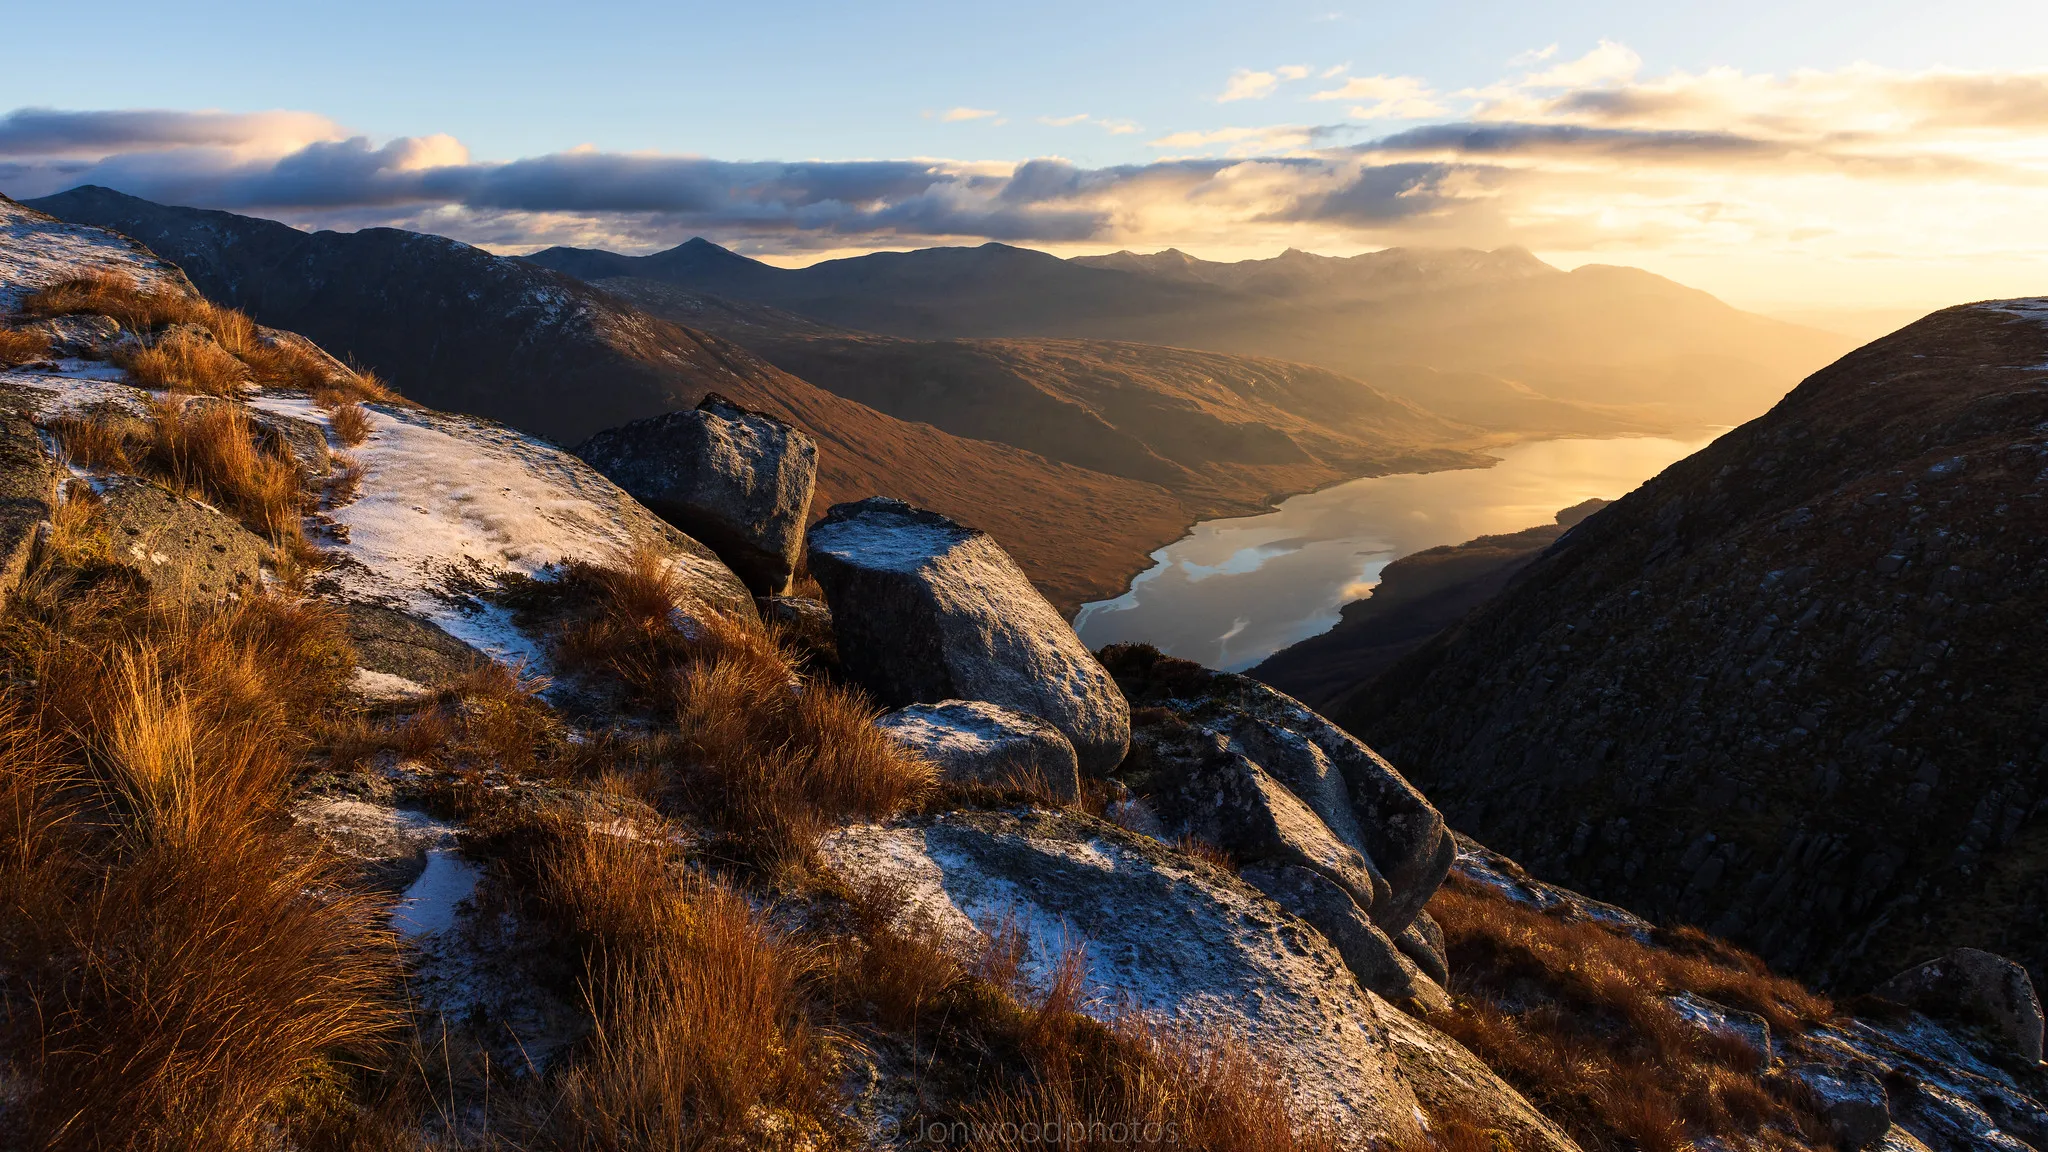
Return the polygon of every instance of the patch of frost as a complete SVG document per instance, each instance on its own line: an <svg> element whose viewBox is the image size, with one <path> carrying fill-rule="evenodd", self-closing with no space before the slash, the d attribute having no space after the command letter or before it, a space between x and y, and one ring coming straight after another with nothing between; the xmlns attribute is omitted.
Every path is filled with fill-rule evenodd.
<svg viewBox="0 0 2048 1152"><path fill-rule="evenodd" d="M392 927L407 938L442 932L454 925L459 905L475 892L480 878L478 869L446 846L428 850L426 868L409 888L392 913Z"/></svg>

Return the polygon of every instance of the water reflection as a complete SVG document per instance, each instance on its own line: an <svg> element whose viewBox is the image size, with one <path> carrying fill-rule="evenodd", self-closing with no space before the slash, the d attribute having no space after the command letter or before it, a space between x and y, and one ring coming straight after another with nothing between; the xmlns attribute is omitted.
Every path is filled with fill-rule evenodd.
<svg viewBox="0 0 2048 1152"><path fill-rule="evenodd" d="M1249 667L1277 649L1332 627L1342 604L1367 594L1388 562L1414 551L1549 522L1557 510L1593 497L1616 498L1713 439L1711 434L1695 438L1566 439L1522 444L1496 452L1502 462L1491 468L1362 479L1286 500L1274 513L1198 523L1185 538L1154 553L1154 566L1135 578L1124 596L1084 605L1075 626L1091 648L1122 640L1146 640L1175 655L1233 671Z"/></svg>

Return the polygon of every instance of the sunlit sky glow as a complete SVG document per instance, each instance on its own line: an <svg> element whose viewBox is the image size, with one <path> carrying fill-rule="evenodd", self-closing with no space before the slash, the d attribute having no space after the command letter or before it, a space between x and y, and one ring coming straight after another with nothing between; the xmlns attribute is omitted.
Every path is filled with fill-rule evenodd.
<svg viewBox="0 0 2048 1152"><path fill-rule="evenodd" d="M1933 306L1965 299L2048 292L2048 28L2032 3L1731 2L1674 15L1646 5L1176 3L604 5L365 3L343 7L147 6L119 0L82 17L60 4L11 13L0 112L0 191L25 198L92 181L167 202L223 207L324 228L398 224L515 252L561 242L645 252L697 235L788 264L859 251L998 239L1066 254L1173 246L1219 260L1271 255L1288 246L1341 255L1395 244L1524 245L1555 264L1635 263L1756 308Z"/></svg>

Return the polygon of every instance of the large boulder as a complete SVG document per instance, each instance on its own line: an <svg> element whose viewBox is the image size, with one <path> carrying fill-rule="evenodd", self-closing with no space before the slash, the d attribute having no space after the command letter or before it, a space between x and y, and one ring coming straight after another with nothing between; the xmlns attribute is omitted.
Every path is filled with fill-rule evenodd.
<svg viewBox="0 0 2048 1152"><path fill-rule="evenodd" d="M694 409L637 420L596 434L575 450L578 455L656 513L713 549L757 595L774 596L788 592L802 543L817 471L818 449L808 435L779 418L748 410L712 392Z"/></svg>
<svg viewBox="0 0 2048 1152"><path fill-rule="evenodd" d="M1397 937L1412 922L1442 882L1458 852L1455 842L1440 813L1392 765L1357 739L1291 697L1247 677L1217 672L1161 653L1145 644L1105 648L1103 657L1129 698L1136 704L1166 707L1189 721L1222 733L1315 812L1332 834L1370 860L1391 891L1371 907L1372 918L1388 935Z"/></svg>
<svg viewBox="0 0 2048 1152"><path fill-rule="evenodd" d="M1289 790L1242 753L1226 736L1168 717L1139 725L1134 736L1135 752L1125 763L1125 781L1144 795L1172 838L1187 836L1216 845L1242 863L1273 861L1309 868L1326 876L1367 912L1388 896L1388 886L1362 855L1333 836L1323 821Z"/></svg>
<svg viewBox="0 0 2048 1152"><path fill-rule="evenodd" d="M985 533L894 499L873 498L836 506L809 532L807 560L831 607L840 662L848 673L890 707L955 699L982 700L1041 717L1058 727L1074 745L1082 771L1099 775L1113 770L1129 748L1129 706L1106 670L1000 546Z"/></svg>
<svg viewBox="0 0 2048 1152"><path fill-rule="evenodd" d="M971 957L986 946L988 930L1008 923L1022 934L1026 978L1044 981L1071 947L1084 951L1086 976L1081 1009L1107 1018L1125 1007L1162 1016L1210 1035L1239 1036L1267 1057L1301 1113L1334 1120L1353 1147L1422 1145L1416 1099L1396 1070L1387 1037L1389 1009L1360 987L1335 949L1314 931L1235 876L1108 823L1071 813L960 811L847 829L826 839L820 851L827 864L855 884L884 883L905 896L904 916L915 916L948 945Z"/></svg>
<svg viewBox="0 0 2048 1152"><path fill-rule="evenodd" d="M1937 1019L1985 1028L2013 1054L2031 1065L2043 1057L2043 1010L2026 968L2004 957L1973 948L1960 948L1894 976L1873 991L1876 996L1917 1009Z"/></svg>
<svg viewBox="0 0 2048 1152"><path fill-rule="evenodd" d="M1077 761L1073 745L1058 728L1038 717L982 701L950 700L935 704L915 704L880 717L876 725L898 743L937 765L945 779L956 782L1041 788L1058 801L1071 802L1080 796Z"/></svg>

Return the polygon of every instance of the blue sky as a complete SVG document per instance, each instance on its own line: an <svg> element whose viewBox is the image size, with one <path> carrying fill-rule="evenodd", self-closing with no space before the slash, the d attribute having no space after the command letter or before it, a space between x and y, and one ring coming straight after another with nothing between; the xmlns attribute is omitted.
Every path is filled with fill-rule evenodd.
<svg viewBox="0 0 2048 1152"><path fill-rule="evenodd" d="M2035 6L2008 1L1835 3L1490 3L601 4L142 5L33 6L9 13L9 66L1 72L0 129L0 190L30 196L88 177L146 194L342 228L385 222L434 229L509 251L561 240L647 251L697 233L788 261L872 248L996 238L1063 251L1177 245L1222 258L1269 254L1288 244L1346 252L1399 243L1525 243L1553 260L1642 263L1727 293L1891 305L1921 295L2021 290L2043 253L2037 183L2048 121L2048 30ZM113 140L96 116L131 111L305 114L227 131L159 127ZM803 164L855 159L906 165L844 185L849 169ZM1480 138L1401 136L1416 127L1479 124L1495 134ZM659 165L676 157L776 163L776 169ZM944 163L943 187L903 176L925 160ZM79 114L64 122L20 119L35 108ZM1003 183L1029 160L1036 181ZM1674 134L1717 136L1705 151ZM1898 114L1863 116L1873 98ZM375 167L377 188L348 183Z"/></svg>

